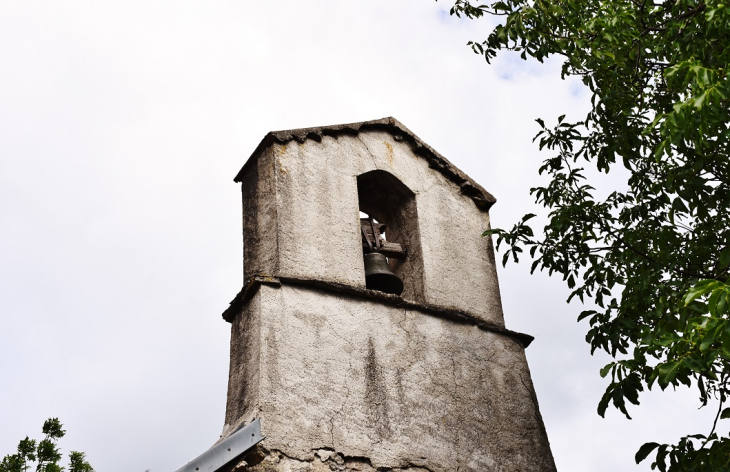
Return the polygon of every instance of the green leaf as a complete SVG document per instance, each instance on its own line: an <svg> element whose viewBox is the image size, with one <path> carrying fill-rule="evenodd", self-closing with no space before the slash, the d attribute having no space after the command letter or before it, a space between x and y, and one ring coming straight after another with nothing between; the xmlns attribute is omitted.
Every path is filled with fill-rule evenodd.
<svg viewBox="0 0 730 472"><path fill-rule="evenodd" d="M524 215L521 221L524 223L525 222L535 217L536 215L532 213L531 213Z"/></svg>
<svg viewBox="0 0 730 472"><path fill-rule="evenodd" d="M707 90L693 100L695 108L700 109L701 109L708 95L709 91L710 90Z"/></svg>
<svg viewBox="0 0 730 472"><path fill-rule="evenodd" d="M599 402L597 409L598 414L602 417L605 417L605 412L609 404L611 399L611 395L608 390L603 394L603 395L600 401Z"/></svg>
<svg viewBox="0 0 730 472"><path fill-rule="evenodd" d="M595 310L584 310L586 311L582 311L578 317L577 320L579 322L587 317L597 313Z"/></svg>
<svg viewBox="0 0 730 472"><path fill-rule="evenodd" d="M698 349L702 352L706 351L714 341L714 336L715 330L711 330L706 334L701 343Z"/></svg>
<svg viewBox="0 0 730 472"><path fill-rule="evenodd" d="M657 374L657 379L659 384L662 389L666 388L670 383L674 383L675 379L680 367L682 362L677 360L674 360L661 364L656 368Z"/></svg>
<svg viewBox="0 0 730 472"><path fill-rule="evenodd" d="M717 287L719 282L712 280L702 280L694 285L687 293L685 296L684 301L685 306L687 305L699 297L704 295L708 293Z"/></svg>
<svg viewBox="0 0 730 472"><path fill-rule="evenodd" d="M645 460L648 455L655 449L660 445L654 442L650 442L642 445L638 452L635 455L635 460L636 464L638 464Z"/></svg>
<svg viewBox="0 0 730 472"><path fill-rule="evenodd" d="M504 232L500 229L488 229L483 232L481 236L483 237L490 236L496 234L498 235L503 233Z"/></svg>
<svg viewBox="0 0 730 472"><path fill-rule="evenodd" d="M720 254L719 260L721 269L722 268L727 268L730 264L730 247L726 247Z"/></svg>
<svg viewBox="0 0 730 472"><path fill-rule="evenodd" d="M680 197L676 197L673 202L672 207L673 210L685 213L688 213L689 211L683 201Z"/></svg>

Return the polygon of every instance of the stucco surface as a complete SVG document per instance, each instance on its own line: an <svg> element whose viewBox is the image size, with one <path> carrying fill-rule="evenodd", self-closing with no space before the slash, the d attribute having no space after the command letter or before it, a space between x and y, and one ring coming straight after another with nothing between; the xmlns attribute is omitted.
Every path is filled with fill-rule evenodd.
<svg viewBox="0 0 730 472"><path fill-rule="evenodd" d="M335 148L323 142L307 141L301 144L295 142L272 146L276 160L277 196L279 212L279 275L314 278L364 286L365 281L362 263L356 177L350 170L355 156L340 155Z"/></svg>
<svg viewBox="0 0 730 472"><path fill-rule="evenodd" d="M495 199L393 118L364 123L269 133L236 178L243 186L244 288L223 316L232 323L230 376L224 436L259 416L266 438L251 455L259 457L248 465L241 462L230 470L283 471L493 471L506 472L555 470L524 353L530 337L505 330L492 243L479 235L490 226L488 209ZM402 298L366 290L359 213L365 207L391 226L391 242L402 244L408 252L406 262L392 262L406 285Z"/></svg>
<svg viewBox="0 0 730 472"><path fill-rule="evenodd" d="M262 286L233 322L229 399L226 423L231 426L260 416L265 440L262 445L268 453L267 459L252 470L319 470L319 466L343 470L375 470L379 468L439 471L555 471L522 347L515 339L481 330L473 326L431 316L418 311L389 307L374 301L338 296L312 288L284 285L280 287Z"/></svg>
<svg viewBox="0 0 730 472"><path fill-rule="evenodd" d="M279 254L277 233L278 217L277 213L278 207L276 185L275 159L271 155L271 150L265 149L259 159L252 163L242 181L242 213L244 272L244 280L248 280L253 276L259 274L272 274L278 272Z"/></svg>
<svg viewBox="0 0 730 472"><path fill-rule="evenodd" d="M396 177L415 194L417 212L416 221L421 247L410 256L422 258L422 289L408 292L424 297L423 302L466 311L486 320L499 324L504 324L492 249L488 240L479 235L490 226L488 213L475 205L472 199L462 193L459 186L434 169L399 136L386 131L368 130L355 135L323 136L321 140L290 141L283 144L274 143L254 157L257 165L249 165L241 175L244 195L244 211L252 215L244 218L244 272L247 278L256 273L316 279L365 286L360 236L357 176L373 170L383 170ZM260 245L262 249L245 249L253 245Z"/></svg>

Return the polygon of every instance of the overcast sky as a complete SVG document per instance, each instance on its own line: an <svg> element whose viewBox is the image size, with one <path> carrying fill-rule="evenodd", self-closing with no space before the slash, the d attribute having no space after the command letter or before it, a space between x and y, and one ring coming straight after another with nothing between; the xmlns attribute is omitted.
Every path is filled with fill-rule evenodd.
<svg viewBox="0 0 730 472"><path fill-rule="evenodd" d="M490 66L464 46L468 40L487 37L490 20L474 22L448 16L449 0L293 1L265 2L227 1L30 2L3 0L0 7L0 456L11 453L24 435L39 436L44 419L58 416L69 431L61 448L83 450L98 472L172 472L208 448L222 431L228 372L229 325L219 316L242 285L241 203L239 186L231 181L266 131L352 122L394 116L498 198L491 212L493 225L505 227L533 208L528 188L541 182L536 171L544 155L530 141L538 129L535 118L553 122L560 113L579 120L587 110L589 95L578 81L560 81L558 62L540 65L505 54ZM581 305L566 305L567 291L559 279L528 275L528 264L499 270L507 327L537 337L526 351L558 470L563 472L649 470L649 462L634 467L633 454L644 441L675 441L680 434L708 432L710 412L697 411L696 394L688 391L644 394L631 422L612 410L602 420L595 411L606 382L597 375L607 358L591 355L583 339L588 326L575 323ZM620 172L601 180L603 191L622 185Z"/></svg>

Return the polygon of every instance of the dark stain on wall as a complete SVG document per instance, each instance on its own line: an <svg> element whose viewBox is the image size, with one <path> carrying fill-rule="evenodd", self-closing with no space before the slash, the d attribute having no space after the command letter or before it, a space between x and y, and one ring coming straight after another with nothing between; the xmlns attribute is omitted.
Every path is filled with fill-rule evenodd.
<svg viewBox="0 0 730 472"><path fill-rule="evenodd" d="M385 385L385 381L382 367L378 363L376 352L372 338L368 338L368 349L365 366L366 396L365 400L366 402L370 424L376 436L375 442L389 437L391 433L387 399L387 393Z"/></svg>

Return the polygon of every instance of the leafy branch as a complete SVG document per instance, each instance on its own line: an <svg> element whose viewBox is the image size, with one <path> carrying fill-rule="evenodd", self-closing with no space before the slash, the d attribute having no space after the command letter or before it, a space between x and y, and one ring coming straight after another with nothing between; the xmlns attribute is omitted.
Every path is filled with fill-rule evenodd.
<svg viewBox="0 0 730 472"><path fill-rule="evenodd" d="M35 472L62 472L65 468L59 465L62 455L57 445L58 440L65 436L65 432L58 418L50 418L44 422L42 430L44 438L38 442L27 437L19 442L16 454L6 455L0 463L0 472L26 472L31 469L32 463L35 462ZM93 468L85 459L85 454L77 451L70 451L70 457L69 472L94 472Z"/></svg>
<svg viewBox="0 0 730 472"><path fill-rule="evenodd" d="M552 56L563 57L562 77L578 76L591 93L591 108L584 119L571 122L560 116L551 130L538 118L541 129L535 137L541 150L554 152L538 169L548 184L530 190L536 202L547 211L548 222L539 233L529 226L534 214L527 214L509 230L489 229L483 235L496 238L497 249L504 245L502 263L517 262L526 251L532 260L531 273L538 269L563 278L574 296L595 306L580 313L578 320L589 323L586 339L592 350L602 349L614 358L599 374L611 380L597 407L602 416L611 404L629 418L628 405L640 405L641 393L657 385L662 389L684 385L697 387L702 407L714 400L721 404L709 434L686 435L673 445L648 442L636 454L637 463L655 453L653 467L665 472L730 470L730 438L718 434L718 422L730 417L730 409L723 408L728 394L727 381L730 370L730 325L728 277L730 270L730 80L730 7L718 0L675 0L656 2L644 0L506 0L476 5L467 0L455 0L451 14L475 20L491 14L501 21L484 41L467 44L489 63L502 51L512 51L541 62ZM618 164L630 171L625 190L613 191L608 197L597 199L579 161L605 174Z"/></svg>

